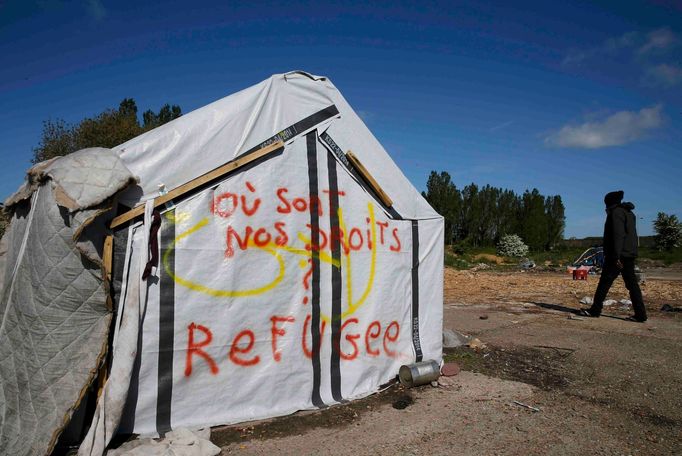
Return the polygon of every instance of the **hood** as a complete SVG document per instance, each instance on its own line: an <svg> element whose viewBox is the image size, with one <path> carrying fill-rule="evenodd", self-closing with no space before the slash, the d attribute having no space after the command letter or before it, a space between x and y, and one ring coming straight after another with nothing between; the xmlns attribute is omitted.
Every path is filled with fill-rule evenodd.
<svg viewBox="0 0 682 456"><path fill-rule="evenodd" d="M620 205L620 206L625 209L629 211L632 211L635 207L635 205L633 203L629 202L625 202Z"/></svg>

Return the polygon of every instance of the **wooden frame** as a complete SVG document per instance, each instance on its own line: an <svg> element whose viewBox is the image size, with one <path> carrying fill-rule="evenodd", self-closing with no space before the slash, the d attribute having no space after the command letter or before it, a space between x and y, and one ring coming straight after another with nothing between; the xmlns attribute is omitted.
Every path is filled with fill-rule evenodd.
<svg viewBox="0 0 682 456"><path fill-rule="evenodd" d="M225 164L172 190L165 194L154 199L154 208L158 207L191 191L221 177L230 172L245 166L263 157L284 147L283 141L278 141ZM113 229L144 214L144 204L142 204L116 217L111 222L109 227Z"/></svg>
<svg viewBox="0 0 682 456"><path fill-rule="evenodd" d="M372 189L386 207L392 207L393 203L391 199L383 190L378 183L360 161L353 153L349 150L345 155L353 166L360 174L366 182Z"/></svg>

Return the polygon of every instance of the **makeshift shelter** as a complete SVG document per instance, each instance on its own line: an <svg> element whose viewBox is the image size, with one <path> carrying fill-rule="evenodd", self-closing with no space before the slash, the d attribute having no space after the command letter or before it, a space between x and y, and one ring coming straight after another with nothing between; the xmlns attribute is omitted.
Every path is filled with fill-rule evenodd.
<svg viewBox="0 0 682 456"><path fill-rule="evenodd" d="M586 269L591 272L599 273L603 267L604 263L604 254L602 246L595 246L587 249L578 257L568 269L570 273L575 269Z"/></svg>
<svg viewBox="0 0 682 456"><path fill-rule="evenodd" d="M139 181L118 195L119 205L103 255L113 257L112 268L105 267L104 278L112 274L112 302L117 315L111 325L113 351L92 423L79 454L100 454L115 433L163 434L171 429L195 428L264 418L322 407L371 394L395 377L401 365L424 359L442 359L443 218L427 204L329 80L298 71L279 75L190 113L115 148L112 152ZM91 344L106 342L107 332L99 331ZM96 371L98 359L95 355L88 366ZM91 377L85 375L80 388L86 387ZM60 427L54 422L46 434ZM102 298L99 309L107 309Z"/></svg>

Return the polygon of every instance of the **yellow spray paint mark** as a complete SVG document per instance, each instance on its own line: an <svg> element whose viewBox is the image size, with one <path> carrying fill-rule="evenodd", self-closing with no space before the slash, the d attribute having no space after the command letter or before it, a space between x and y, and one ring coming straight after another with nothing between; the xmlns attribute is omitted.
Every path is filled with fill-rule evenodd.
<svg viewBox="0 0 682 456"><path fill-rule="evenodd" d="M376 237L376 227L374 211L372 203L368 203L368 210L370 221L371 239L372 245L371 252L370 273L363 293L357 301L353 301L352 282L352 272L351 251L346 252L342 250L346 261L345 273L346 271L347 301L348 305L346 310L341 315L341 320L355 313L364 303L368 297L373 287L376 269L376 254L377 250ZM349 245L348 235L343 217L342 209L339 206L338 211L339 226L343 236L343 244ZM328 322L331 320L329 316L321 314L322 320Z"/></svg>
<svg viewBox="0 0 682 456"><path fill-rule="evenodd" d="M347 279L349 287L348 298L348 309L342 313L341 317L344 318L355 313L357 309L363 305L372 289L376 270L376 254L377 250L376 235L376 226L373 206L372 203L368 203L368 210L370 218L370 226L372 241L370 268L369 276L363 293L359 299L354 302L352 296L351 281L350 277L352 276L351 270L350 251L347 255ZM339 221L344 233L344 241L346 241L346 231L342 224L342 213L339 207Z"/></svg>
<svg viewBox="0 0 682 456"><path fill-rule="evenodd" d="M370 217L370 220L372 243L370 269L369 277L364 291L359 300L351 305L349 305L349 309L341 316L345 317L351 314L364 303L372 289L375 276L376 268L377 243L376 238L376 226L373 205L368 202L368 209Z"/></svg>
<svg viewBox="0 0 682 456"><path fill-rule="evenodd" d="M209 218L203 218L193 226L178 235L163 256L163 263L165 270L175 282L189 289L215 297L242 297L259 295L272 290L279 285L285 276L286 266L284 260L278 251L284 251L308 258L316 257L336 268L341 268L341 261L333 258L326 252L291 247L270 242L265 245L257 246L252 239L247 240L247 248L255 247L271 255L277 260L279 269L277 276L270 282L260 287L243 290L228 290L212 288L184 278L176 274L169 264L170 253L175 250L178 242L207 226L209 222ZM354 302L353 295L351 250L340 249L345 257L345 262L347 294L347 309L342 313L341 318L345 318L355 313L366 301L373 287L376 270L377 242L376 237L376 225L373 204L368 202L368 210L370 222L371 242L372 246L371 251L370 271L364 291L358 300ZM349 238L344 221L342 208L338 208L339 225L343 238L344 245L349 245ZM174 222L185 222L190 214L184 213L173 216L167 213L167 218ZM311 245L312 241L299 232L297 237L305 244ZM305 268L308 262L302 259L298 266ZM325 315L321 315L323 320L329 322L330 318Z"/></svg>
<svg viewBox="0 0 682 456"><path fill-rule="evenodd" d="M300 249L293 249L289 247L282 247L287 251L301 255L309 257L317 257L322 261L332 265L337 268L341 267L340 266L340 261L334 259L327 253L319 250L313 252L311 247L311 251ZM312 240L306 237L303 233L299 232L297 237L305 244L312 245Z"/></svg>
<svg viewBox="0 0 682 456"><path fill-rule="evenodd" d="M281 282L284 277L286 269L284 260L278 251L281 250L294 254L310 258L314 255L322 261L326 262L336 267L340 267L340 262L334 259L328 254L324 252L314 252L303 249L278 244L271 242L263 246L256 245L252 239L247 242L247 247L255 247L268 253L277 259L279 268L278 274L273 281L261 287L244 290L227 290L211 288L201 284L184 278L176 274L168 264L170 252L174 250L178 241L196 232L205 227L208 223L208 218L202 218L197 224L178 235L164 255L163 260L164 267L166 271L173 279L177 283L189 289L216 297L238 297L253 296L265 293L273 289ZM301 267L305 267L306 261L302 260ZM302 234L299 233L299 238L301 238L306 242Z"/></svg>
<svg viewBox="0 0 682 456"><path fill-rule="evenodd" d="M256 247L270 254L276 258L278 262L279 270L278 274L273 281L261 287L244 290L225 290L212 288L184 278L177 275L169 265L169 255L174 250L178 241L203 228L208 224L208 219L204 218L195 225L177 236L163 257L163 262L165 270L173 279L177 283L189 289L216 297L242 297L260 295L275 288L282 280L285 274L285 265L284 260L278 252L268 245ZM249 246L255 246L250 240Z"/></svg>
<svg viewBox="0 0 682 456"><path fill-rule="evenodd" d="M185 222L190 219L190 212L186 211L181 212L177 211L167 211L165 214L166 219L171 222L177 224L175 225Z"/></svg>

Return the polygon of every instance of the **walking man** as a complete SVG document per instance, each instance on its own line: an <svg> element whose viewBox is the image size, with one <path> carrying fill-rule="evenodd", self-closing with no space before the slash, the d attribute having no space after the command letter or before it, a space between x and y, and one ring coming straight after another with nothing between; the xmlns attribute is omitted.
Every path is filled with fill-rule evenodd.
<svg viewBox="0 0 682 456"><path fill-rule="evenodd" d="M625 285L629 292L634 310L634 316L628 317L629 321L643 322L647 320L646 312L640 288L634 270L635 262L638 252L638 238L636 230L636 218L632 211L635 206L629 202L621 203L624 194L623 190L606 194L604 199L607 215L604 230L603 242L604 246L604 267L596 290L591 308L581 310L579 314L589 317L599 317L603 307L603 303L612 284L618 276L622 275Z"/></svg>

